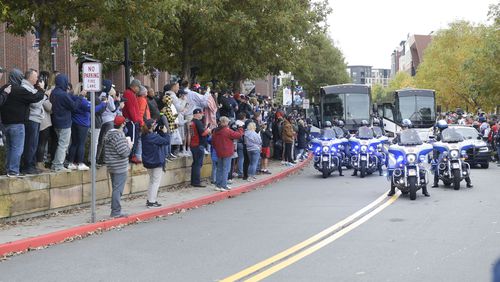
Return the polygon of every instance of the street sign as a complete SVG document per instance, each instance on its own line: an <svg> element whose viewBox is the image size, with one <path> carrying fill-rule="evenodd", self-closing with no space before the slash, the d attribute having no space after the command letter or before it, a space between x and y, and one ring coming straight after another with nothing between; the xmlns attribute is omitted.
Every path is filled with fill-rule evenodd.
<svg viewBox="0 0 500 282"><path fill-rule="evenodd" d="M100 63L91 62L87 63L83 63L82 77L83 81L83 90L90 92L98 92L102 91L102 64Z"/></svg>
<svg viewBox="0 0 500 282"><path fill-rule="evenodd" d="M304 99L303 102L303 109L309 109L310 107L310 103L309 99Z"/></svg>

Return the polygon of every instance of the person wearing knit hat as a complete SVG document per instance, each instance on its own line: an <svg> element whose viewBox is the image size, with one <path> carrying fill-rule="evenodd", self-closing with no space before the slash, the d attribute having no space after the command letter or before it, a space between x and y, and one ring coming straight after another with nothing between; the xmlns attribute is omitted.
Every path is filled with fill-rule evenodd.
<svg viewBox="0 0 500 282"><path fill-rule="evenodd" d="M125 217L128 215L123 213L122 212L120 201L127 179L128 171L128 160L133 144L130 137L126 137L123 131L126 123L125 117L117 115L114 120L114 129L109 130L104 139L105 162L107 166L107 170L110 175L112 188L111 212L110 217Z"/></svg>
<svg viewBox="0 0 500 282"><path fill-rule="evenodd" d="M153 119L147 119L142 129L141 139L143 146L143 153L142 158L144 167L147 169L149 176L149 181L146 205L147 208L154 208L161 207L157 200L158 191L161 181L163 175L166 170L165 165L168 151L166 147L170 145L170 137L167 133L168 129L165 125L159 125L158 132L155 132L156 128L156 121Z"/></svg>

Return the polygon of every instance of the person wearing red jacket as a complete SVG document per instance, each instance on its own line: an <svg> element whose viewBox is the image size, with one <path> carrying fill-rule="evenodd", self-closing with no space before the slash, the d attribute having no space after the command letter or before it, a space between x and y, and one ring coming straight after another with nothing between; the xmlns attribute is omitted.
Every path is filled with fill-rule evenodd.
<svg viewBox="0 0 500 282"><path fill-rule="evenodd" d="M123 116L127 119L126 126L126 136L130 137L133 143L133 145L130 156L130 161L136 164L142 162L136 155L138 145L138 141L140 137L140 127L144 124L144 120L142 116L140 116L138 103L136 95L140 91L141 82L135 79L130 82L130 87L125 90L123 97L127 99L124 107L122 110Z"/></svg>
<svg viewBox="0 0 500 282"><path fill-rule="evenodd" d="M220 119L220 126L214 129L212 135L212 144L214 147L218 157L217 161L216 180L216 190L221 191L227 191L231 189L227 184L228 175L230 170L232 157L234 153L234 145L233 140L240 139L243 135L243 121L237 121L236 125L238 126L236 131L229 128L229 118L222 116Z"/></svg>

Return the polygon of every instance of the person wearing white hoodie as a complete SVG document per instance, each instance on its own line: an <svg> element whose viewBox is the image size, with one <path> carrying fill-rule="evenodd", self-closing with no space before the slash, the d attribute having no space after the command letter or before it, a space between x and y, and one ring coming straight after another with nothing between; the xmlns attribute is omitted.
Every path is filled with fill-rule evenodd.
<svg viewBox="0 0 500 282"><path fill-rule="evenodd" d="M102 114L102 124L100 134L99 133L98 145L96 153L96 159L98 164L104 164L104 158L103 154L104 144L104 138L109 130L113 129L114 125L114 120L117 114L117 107L115 103L116 96L116 92L112 85L110 80L108 88L108 81L103 80L104 90L100 96L101 100L107 100L107 106L105 110Z"/></svg>

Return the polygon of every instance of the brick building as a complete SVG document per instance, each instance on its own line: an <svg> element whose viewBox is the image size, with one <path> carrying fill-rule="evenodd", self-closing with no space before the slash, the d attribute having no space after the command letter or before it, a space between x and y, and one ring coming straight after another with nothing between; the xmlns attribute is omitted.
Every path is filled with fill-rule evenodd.
<svg viewBox="0 0 500 282"><path fill-rule="evenodd" d="M6 32L6 24L0 24L0 66L8 72L13 68L17 68L23 71L23 72L29 68L39 69L38 54L38 49L34 47L35 40L35 36L30 33L25 36L16 36ZM74 39L69 34L69 32L58 33L58 45L55 49L55 69L62 73L68 75L69 80L74 86L78 85L79 79L79 72L78 65L76 61L77 58L71 54L71 44ZM166 72L158 72L155 79L148 75L138 75L135 77L145 84L152 87L157 91L163 91L163 85L170 81L170 75ZM105 74L104 77L112 80L116 87L117 91L122 92L125 88L125 72L123 66L120 69L112 73ZM8 80L8 74L5 74L0 82L3 86Z"/></svg>

